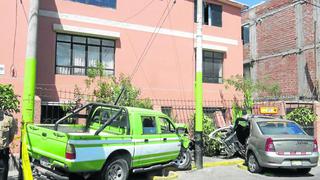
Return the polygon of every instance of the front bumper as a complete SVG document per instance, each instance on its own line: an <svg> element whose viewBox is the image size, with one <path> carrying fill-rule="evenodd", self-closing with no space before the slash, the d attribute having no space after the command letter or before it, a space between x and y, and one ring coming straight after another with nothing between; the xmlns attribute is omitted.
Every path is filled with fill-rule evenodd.
<svg viewBox="0 0 320 180"><path fill-rule="evenodd" d="M260 157L260 161L259 162L260 166L270 168L286 168L293 169L306 168L310 168L318 166L319 157L319 153L318 152L314 152L309 155L278 155L277 153L273 152L262 152Z"/></svg>

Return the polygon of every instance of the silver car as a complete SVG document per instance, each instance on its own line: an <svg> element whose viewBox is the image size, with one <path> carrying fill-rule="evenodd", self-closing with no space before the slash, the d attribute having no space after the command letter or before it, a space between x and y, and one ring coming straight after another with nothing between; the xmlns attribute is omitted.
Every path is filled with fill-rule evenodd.
<svg viewBox="0 0 320 180"><path fill-rule="evenodd" d="M248 120L250 128L250 134L247 140L246 149L246 162L248 165L248 170L253 173L259 173L265 168L282 168L297 169L298 172L306 174L310 172L311 168L317 166L318 164L319 157L317 141L312 137L306 134L299 125L292 121L279 118L261 117L253 117Z"/></svg>

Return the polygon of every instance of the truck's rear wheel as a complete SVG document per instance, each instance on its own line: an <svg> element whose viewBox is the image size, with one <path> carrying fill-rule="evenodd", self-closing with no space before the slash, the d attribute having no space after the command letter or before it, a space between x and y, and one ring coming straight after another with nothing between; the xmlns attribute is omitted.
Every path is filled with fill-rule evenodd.
<svg viewBox="0 0 320 180"><path fill-rule="evenodd" d="M100 180L126 180L128 176L129 172L129 168L128 163L125 159L119 158L112 158L109 163L108 161L102 171L101 175L100 176Z"/></svg>
<svg viewBox="0 0 320 180"><path fill-rule="evenodd" d="M182 170L187 170L191 169L192 156L190 151L185 149L183 149L180 153L179 157L174 161L174 165L177 169Z"/></svg>

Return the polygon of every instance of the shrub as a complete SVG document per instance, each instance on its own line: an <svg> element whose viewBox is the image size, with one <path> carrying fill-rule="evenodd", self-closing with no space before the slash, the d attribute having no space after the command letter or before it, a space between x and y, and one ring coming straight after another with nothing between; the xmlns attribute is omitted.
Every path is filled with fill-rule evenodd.
<svg viewBox="0 0 320 180"><path fill-rule="evenodd" d="M312 124L316 119L316 115L308 108L302 107L300 107L293 110L293 111L286 115L286 118L290 120L294 121L299 124L303 126L307 126L312 125Z"/></svg>
<svg viewBox="0 0 320 180"><path fill-rule="evenodd" d="M216 130L215 123L214 125L213 119L205 115L204 114L203 125L203 151L205 156L207 156L212 157L212 156L220 154L220 146L219 142L209 138L209 134L215 130ZM190 121L189 125L190 129L189 133L192 135L194 134L194 120L195 116L193 115Z"/></svg>
<svg viewBox="0 0 320 180"><path fill-rule="evenodd" d="M216 130L215 124L214 124L212 119L207 116L204 116L203 125L203 133L204 151L204 155L212 157L210 156L218 155L220 152L220 144L216 141L212 139L209 138L209 134L215 130Z"/></svg>
<svg viewBox="0 0 320 180"><path fill-rule="evenodd" d="M9 85L0 84L0 110L7 114L15 113L19 112L19 102L18 97L14 92L13 87L10 83Z"/></svg>

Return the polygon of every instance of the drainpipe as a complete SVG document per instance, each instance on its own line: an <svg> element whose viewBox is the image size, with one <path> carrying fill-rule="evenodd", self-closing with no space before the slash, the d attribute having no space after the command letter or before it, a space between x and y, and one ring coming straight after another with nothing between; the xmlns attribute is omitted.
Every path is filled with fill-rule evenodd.
<svg viewBox="0 0 320 180"><path fill-rule="evenodd" d="M202 169L203 167L203 139L202 135L203 129L203 97L202 76L203 78L202 71L202 22L203 0L197 0L197 23L196 44L196 70L195 91L195 102L196 106L195 121L195 132L194 136L195 140L195 160L196 168L198 169Z"/></svg>
<svg viewBox="0 0 320 180"><path fill-rule="evenodd" d="M23 100L22 115L22 122L21 139L22 147L21 149L22 157L23 175L24 179L31 180L33 179L29 158L27 147L27 138L26 134L27 128L27 124L34 122L34 103L35 95L36 73L36 65L37 43L38 19L39 4L39 0L30 0L30 4L28 24L27 45L25 65L24 84Z"/></svg>

